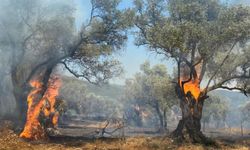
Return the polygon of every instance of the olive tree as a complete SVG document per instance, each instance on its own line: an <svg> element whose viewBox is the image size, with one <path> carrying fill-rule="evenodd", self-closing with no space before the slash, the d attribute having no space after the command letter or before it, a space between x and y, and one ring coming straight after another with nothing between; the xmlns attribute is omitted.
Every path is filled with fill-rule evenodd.
<svg viewBox="0 0 250 150"><path fill-rule="evenodd" d="M0 45L2 50L11 51L10 75L14 89L13 90L17 105L17 112L19 121L18 125L22 128L26 120L27 104L26 98L30 90L29 82L35 79L42 83L42 89L31 107L35 107L46 91L50 79L54 72L56 67L60 64L67 70L76 77L85 79L92 83L98 83L105 82L112 77L119 75L122 72L118 62L111 57L112 53L121 49L127 39L127 35L126 31L131 24L130 18L133 18L133 11L126 9L120 10L118 7L120 0L91 0L92 7L88 21L82 24L80 31L76 33L74 17L74 6L68 1L61 1L57 0L52 2L39 0L3 0L1 4L0 28L1 32Z"/></svg>
<svg viewBox="0 0 250 150"><path fill-rule="evenodd" d="M136 101L137 104L141 105L145 105L150 107L153 108L156 113L160 123L160 129L162 129L167 128L166 115L167 111L175 104L176 104L176 98L174 92L174 91L171 87L172 85L170 75L169 75L165 66L161 64L156 65L151 67L149 62L147 61L141 65L141 72L139 72L131 79L127 79L125 87L126 95L126 99L131 102L132 101Z"/></svg>
<svg viewBox="0 0 250 150"><path fill-rule="evenodd" d="M214 120L217 124L217 128L221 122L225 125L228 111L229 111L229 107L227 102L226 101L221 99L221 98L214 95L210 95L210 96L204 103L203 115L201 121L202 119L203 125L203 130L204 132L206 128L206 124L212 123L211 122L211 120Z"/></svg>
<svg viewBox="0 0 250 150"><path fill-rule="evenodd" d="M241 127L241 134L243 137L244 133L243 129L244 131L244 129L243 125L245 125L243 124L249 122L250 118L250 103L249 102L247 103L242 107L241 108L241 113L240 118L241 116L241 123L240 121Z"/></svg>
<svg viewBox="0 0 250 150"><path fill-rule="evenodd" d="M250 51L248 47L248 43L250 38L250 10L248 6L234 5L228 5L218 0L171 0L167 1L161 0L134 0L136 13L135 26L138 28L136 45L140 46L143 45L148 47L150 51L160 54L176 62L177 70L177 75L175 89L180 101L180 105L182 112L182 117L176 129L171 135L179 139L183 139L183 129L186 128L190 137L193 142L200 142L204 143L208 142L207 138L202 134L200 121L202 116L202 110L204 101L208 98L207 94L211 91L220 88L231 90L239 90L246 94L249 90L249 83L250 76L249 72L250 64ZM202 87L199 85L205 85Z"/></svg>

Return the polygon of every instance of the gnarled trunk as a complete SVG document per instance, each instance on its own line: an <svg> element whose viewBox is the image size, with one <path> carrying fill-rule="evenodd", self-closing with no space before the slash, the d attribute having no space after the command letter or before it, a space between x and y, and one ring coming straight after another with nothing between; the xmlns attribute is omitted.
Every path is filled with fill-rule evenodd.
<svg viewBox="0 0 250 150"><path fill-rule="evenodd" d="M22 67L13 67L11 71L11 75L13 87L13 95L15 96L16 102L16 116L15 123L16 131L19 133L23 132L27 123L28 104L27 99L28 95L35 89L32 89L29 82L35 78L33 77L38 78L38 79L42 86L39 93L35 96L34 100L31 107L38 107L35 105L40 105L39 102L40 100L44 95L47 89L47 85L48 83L54 67L55 67L55 63L50 65L38 68L33 68L35 71L30 78L29 75L34 70L23 70ZM42 131L45 133L32 133L32 136L36 137L37 134L46 135L45 131ZM42 115L44 114L40 114L38 120L43 119L47 119ZM52 122L52 118L50 121ZM42 117L44 118L39 118ZM43 125L45 124L40 124ZM43 128L45 127L40 127Z"/></svg>
<svg viewBox="0 0 250 150"><path fill-rule="evenodd" d="M53 67L47 67L43 69L42 70L40 74L38 75L33 79L30 80L36 80L34 85L32 84L33 88L28 97L29 101L29 108L28 106L26 112L24 115L26 116L25 125L23 130L20 136L24 138L33 139L37 140L38 139L42 139L46 137L47 135L45 131L46 125L50 125L54 123L52 123L52 117L54 116L45 116L45 114L43 114L42 110L44 110L45 104L46 103L47 105L47 100L46 102L42 99L44 96L46 91L47 91L49 80L53 70ZM48 102L48 109L50 109L50 105ZM33 81L31 81L30 82L35 82ZM27 101L27 96L26 99Z"/></svg>
<svg viewBox="0 0 250 150"><path fill-rule="evenodd" d="M177 127L175 131L173 131L172 136L173 137L182 140L184 139L184 135L183 130L186 129L187 133L192 141L192 142L199 143L203 143L207 144L209 141L208 140L201 131L201 121L203 105L204 101L207 97L208 96L200 96L202 95L201 93L198 99L195 99L191 92L187 92L187 94L182 94L185 92L181 92L179 89L178 95L180 99L180 107L182 111L182 118L179 122Z"/></svg>

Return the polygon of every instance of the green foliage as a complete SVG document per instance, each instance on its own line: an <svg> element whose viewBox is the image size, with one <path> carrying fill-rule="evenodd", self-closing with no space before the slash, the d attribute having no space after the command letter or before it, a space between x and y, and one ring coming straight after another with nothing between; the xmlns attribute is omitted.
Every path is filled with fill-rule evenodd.
<svg viewBox="0 0 250 150"><path fill-rule="evenodd" d="M250 59L248 44L250 37L250 9L248 6L234 5L227 5L218 0L171 0L167 1L161 0L134 0L136 15L135 24L137 28L137 39L136 43L138 46L143 45L147 45L150 50L160 54L162 54L168 58L172 58L183 67L183 66L187 66L189 71L194 70L193 67L199 60L202 67L202 72L200 79L202 80L204 75L209 80L205 80L209 88L211 81L215 81L212 87L205 91L210 91L221 87L235 80L239 83L236 87L242 91L246 91L249 87L247 82L250 77L248 76L250 65L249 63ZM176 71L181 70L180 66ZM182 70L179 74L183 74Z"/></svg>
<svg viewBox="0 0 250 150"><path fill-rule="evenodd" d="M171 79L167 72L167 70L165 66L160 64L150 67L150 66L149 62L145 62L145 63L141 65L141 72L139 72L131 79L127 79L126 83L125 90L126 99L132 103L138 104L144 106L149 106L154 109L167 110L169 110L173 105L177 103L176 96L175 98L174 90L171 83Z"/></svg>
<svg viewBox="0 0 250 150"><path fill-rule="evenodd" d="M92 8L90 17L88 22L83 25L80 33L78 42L79 46L74 49L73 47L73 52L70 52L69 59L65 60L64 64L68 70L70 70L75 76L84 78L91 82L97 83L100 82L104 82L113 77L115 77L121 74L123 70L122 69L119 62L112 57L113 52L116 52L122 48L124 44L127 39L127 29L133 25L134 11L127 9L121 10L117 8L120 2L119 0L91 0ZM79 68L81 69L74 69Z"/></svg>
<svg viewBox="0 0 250 150"><path fill-rule="evenodd" d="M214 95L211 95L209 99L205 101L204 105L202 118L203 122L209 123L212 120L219 122L222 121L224 123L225 123L228 111L229 111L229 106L227 102L218 97Z"/></svg>
<svg viewBox="0 0 250 150"><path fill-rule="evenodd" d="M0 37L0 49L6 51L10 51L11 67L17 79L19 85L26 84L31 77L38 75L40 71L50 67L54 68L58 64L62 63L65 67L71 73L77 77L84 78L93 83L105 82L109 79L122 73L122 69L119 62L112 57L112 53L118 51L123 47L127 37L127 30L132 24L134 14L131 9L126 9L122 10L118 8L120 1L116 0L91 0L92 8L88 21L82 24L79 33L76 32L75 15L75 7L72 2L62 0L48 1L36 0L38 1L26 0L22 1L18 0L5 0L1 2L0 23L0 30L2 33Z"/></svg>
<svg viewBox="0 0 250 150"><path fill-rule="evenodd" d="M120 104L119 106L118 98L113 98L115 97L122 96L120 95L115 95L118 93L113 93L108 91L116 90L119 92L120 89L117 86L107 85L103 87L98 87L94 85L90 84L85 81L82 81L73 77L70 77L62 76L63 85L60 89L59 96L60 94L60 98L64 100L65 104L65 110L64 110L67 115L70 115L72 111L75 112L74 115L81 115L99 117L106 117L107 120L107 118L112 116L121 117L121 114L117 113L121 111ZM104 90L106 89L105 88L109 87L109 89ZM98 90L103 89L100 91Z"/></svg>
<svg viewBox="0 0 250 150"><path fill-rule="evenodd" d="M231 43L237 39L237 42L246 40L249 36L249 8L241 6L229 7L222 4L218 1L210 0L192 0L188 1L182 0L171 0L167 3L161 0L148 0L144 2L143 9L139 9L139 4L143 3L136 0L136 7L137 13L136 25L145 30L141 30L139 32L138 38L140 39L138 45L143 44L144 42L155 48L162 48L175 57L174 53L178 53L180 51L184 52L188 54L194 45L197 46L197 51L201 54L208 54L216 52L214 48L219 51L221 47ZM143 31L146 33L143 35Z"/></svg>

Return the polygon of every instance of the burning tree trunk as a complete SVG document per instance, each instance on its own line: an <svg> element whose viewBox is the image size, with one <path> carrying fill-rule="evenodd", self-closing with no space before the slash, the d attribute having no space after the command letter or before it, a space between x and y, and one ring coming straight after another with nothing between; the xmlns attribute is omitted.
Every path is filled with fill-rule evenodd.
<svg viewBox="0 0 250 150"><path fill-rule="evenodd" d="M201 131L201 122L202 112L204 100L208 97L205 92L203 92L200 88L200 82L196 71L194 67L190 72L191 72L189 77L185 77L180 78L179 84L176 87L176 92L180 100L180 107L182 111L182 119L180 120L178 125L176 129L172 134L172 136L177 138L178 139L184 139L183 129L185 128L191 140L196 143L207 143L209 142L207 138L205 137Z"/></svg>
<svg viewBox="0 0 250 150"><path fill-rule="evenodd" d="M191 92L188 92L181 100L180 106L182 111L182 119L180 120L178 125L176 129L172 134L175 137L183 139L184 137L183 133L183 129L186 128L187 132L189 135L189 136L193 142L197 142L206 143L207 141L206 137L205 137L201 131L201 122L200 122L202 115L202 110L203 106L204 98L195 99Z"/></svg>
<svg viewBox="0 0 250 150"><path fill-rule="evenodd" d="M61 82L58 76L50 76L52 72L52 69L47 69L46 71L30 81L30 85L32 88L31 92L28 94L27 101L28 106L27 113L26 123L25 124L24 129L20 135L20 137L30 139L35 139L35 140L44 138L46 135L45 128L48 127L53 127L58 124L57 123L58 118L59 114L56 110L55 107L56 102L56 98L58 95L60 85L61 87Z"/></svg>

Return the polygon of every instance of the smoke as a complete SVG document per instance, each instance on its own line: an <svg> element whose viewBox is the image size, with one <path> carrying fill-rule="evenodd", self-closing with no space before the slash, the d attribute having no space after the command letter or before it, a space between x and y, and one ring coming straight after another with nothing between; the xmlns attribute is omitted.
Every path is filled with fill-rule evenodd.
<svg viewBox="0 0 250 150"><path fill-rule="evenodd" d="M9 116L14 114L15 106L15 99L12 93L13 88L12 85L10 73L10 65L8 64L12 63L9 61L11 60L10 56L10 51L7 51L7 52L2 49L0 49L0 78L1 76L0 85L0 118Z"/></svg>
<svg viewBox="0 0 250 150"><path fill-rule="evenodd" d="M13 91L19 91L18 86L24 83L33 69L39 64L48 60L56 58L66 52L64 48L71 44L75 28L74 19L74 4L72 1L64 0L57 0L53 1L45 0L1 0L0 5L0 75L1 79L0 82L0 118L14 114L16 107L16 99L14 96ZM13 81L13 74L16 76L15 83Z"/></svg>

